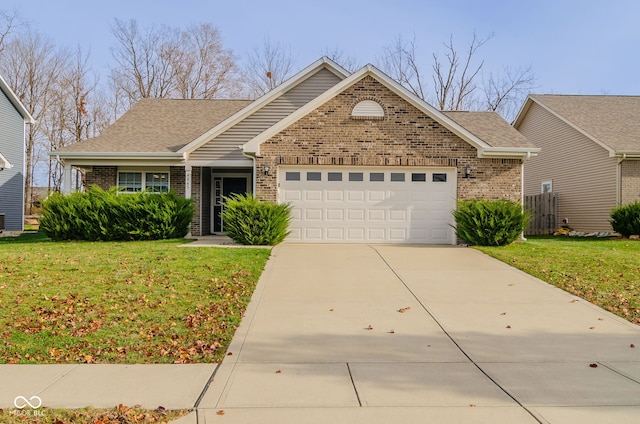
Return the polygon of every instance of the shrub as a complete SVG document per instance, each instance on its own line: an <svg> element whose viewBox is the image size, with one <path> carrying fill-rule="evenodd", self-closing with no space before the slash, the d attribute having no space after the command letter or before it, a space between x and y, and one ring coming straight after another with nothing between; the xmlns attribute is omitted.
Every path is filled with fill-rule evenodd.
<svg viewBox="0 0 640 424"><path fill-rule="evenodd" d="M640 202L636 202L620 206L613 209L610 215L611 217L610 222L612 226L613 230L625 237L629 237L631 235L636 235L640 234Z"/></svg>
<svg viewBox="0 0 640 424"><path fill-rule="evenodd" d="M288 228L291 218L291 206L287 204L278 204L270 202L263 202L251 194L242 195L236 194L225 198L225 208L222 216L225 232L236 242L247 245L275 245L283 241L289 234Z"/></svg>
<svg viewBox="0 0 640 424"><path fill-rule="evenodd" d="M40 230L53 240L84 240L95 241L152 240L184 237L188 233L190 223L193 218L194 208L192 199L184 199L172 192L166 193L139 193L118 195L116 188L105 191L96 186L93 186L83 193L79 192L68 194L52 194L43 203L43 215L40 221Z"/></svg>
<svg viewBox="0 0 640 424"><path fill-rule="evenodd" d="M501 200L463 200L458 202L458 209L453 212L456 223L456 235L466 243L471 245L500 246L509 244L516 240L528 225L529 221L529 214L523 210L520 204L505 199Z"/></svg>

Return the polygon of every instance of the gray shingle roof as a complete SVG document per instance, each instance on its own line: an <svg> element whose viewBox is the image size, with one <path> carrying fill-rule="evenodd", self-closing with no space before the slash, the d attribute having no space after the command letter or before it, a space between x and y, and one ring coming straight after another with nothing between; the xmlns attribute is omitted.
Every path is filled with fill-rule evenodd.
<svg viewBox="0 0 640 424"><path fill-rule="evenodd" d="M250 100L188 100L166 99L143 99L136 104L98 137L83 142L60 148L55 152L106 152L123 153L146 152L153 153L176 152L181 148L249 104Z"/></svg>
<svg viewBox="0 0 640 424"><path fill-rule="evenodd" d="M608 146L616 152L640 152L640 96L583 95L530 95L531 99L549 109L560 117L574 125L593 138Z"/></svg>
<svg viewBox="0 0 640 424"><path fill-rule="evenodd" d="M492 147L504 147L527 148L535 147L532 143L495 112L480 112L458 111L444 111L443 113L448 117L488 144Z"/></svg>

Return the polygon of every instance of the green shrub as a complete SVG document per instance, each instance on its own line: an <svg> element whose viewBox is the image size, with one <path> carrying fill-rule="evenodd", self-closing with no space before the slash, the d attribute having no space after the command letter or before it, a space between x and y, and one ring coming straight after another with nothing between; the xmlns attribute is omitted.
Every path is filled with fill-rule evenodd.
<svg viewBox="0 0 640 424"><path fill-rule="evenodd" d="M139 193L118 195L116 188L106 191L92 185L85 193L77 192L69 194L52 194L43 203L43 215L40 221L40 230L53 240L81 240L98 241L149 240L179 238L183 237L188 233L190 223L193 219L194 209L192 200L182 198L172 192L166 193Z"/></svg>
<svg viewBox="0 0 640 424"><path fill-rule="evenodd" d="M629 237L631 235L635 235L640 234L640 202L636 202L620 206L613 209L610 216L611 216L610 222L612 226L613 230L625 237Z"/></svg>
<svg viewBox="0 0 640 424"><path fill-rule="evenodd" d="M225 208L222 216L225 232L236 242L247 245L275 245L283 241L289 233L288 228L291 218L291 206L287 204L277 204L270 202L263 202L251 194L242 195L236 194L225 198Z"/></svg>
<svg viewBox="0 0 640 424"><path fill-rule="evenodd" d="M456 223L456 235L466 243L471 245L498 246L510 244L518 238L527 226L529 221L529 214L523 210L521 205L515 202L507 200L463 200L458 202L458 209L453 212Z"/></svg>

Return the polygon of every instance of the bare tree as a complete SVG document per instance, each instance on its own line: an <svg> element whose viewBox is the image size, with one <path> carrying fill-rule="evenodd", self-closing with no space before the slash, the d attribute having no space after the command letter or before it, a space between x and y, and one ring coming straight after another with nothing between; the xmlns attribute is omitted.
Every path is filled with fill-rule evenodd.
<svg viewBox="0 0 640 424"><path fill-rule="evenodd" d="M352 73L359 69L360 66L355 58L346 55L343 50L339 49L338 47L334 47L333 49L325 48L322 54L340 65L346 70Z"/></svg>
<svg viewBox="0 0 640 424"><path fill-rule="evenodd" d="M12 33L13 33L17 26L21 25L19 18L18 11L8 12L0 10L0 52L2 52Z"/></svg>
<svg viewBox="0 0 640 424"><path fill-rule="evenodd" d="M25 209L27 213L31 213L31 199L34 170L39 161L45 161L47 157L41 157L37 154L44 149L37 149L38 144L48 145L42 131L43 119L55 98L53 94L58 82L58 78L68 61L68 56L66 52L57 50L51 40L46 37L34 32L29 31L19 37L14 38L7 44L0 58L0 73L6 76L8 83L36 122L29 126L26 137Z"/></svg>
<svg viewBox="0 0 640 424"><path fill-rule="evenodd" d="M432 53L431 84L427 84L428 78L419 62L415 38L408 42L399 37L383 50L383 56L379 60L383 70L418 97L432 103L442 110L490 110L498 112L507 119L511 117L513 111L533 87L535 80L531 67L507 68L498 73L488 72L487 77L484 76L484 61L479 58L479 49L493 38L493 34L481 39L474 33L472 38L466 49L461 51L455 46L452 35L444 44L444 54Z"/></svg>
<svg viewBox="0 0 640 424"><path fill-rule="evenodd" d="M258 97L264 94L282 83L291 76L293 67L293 61L290 46L286 46L277 42L272 42L269 37L265 37L261 46L254 47L248 56L247 63L245 70L245 77L250 91L253 96Z"/></svg>

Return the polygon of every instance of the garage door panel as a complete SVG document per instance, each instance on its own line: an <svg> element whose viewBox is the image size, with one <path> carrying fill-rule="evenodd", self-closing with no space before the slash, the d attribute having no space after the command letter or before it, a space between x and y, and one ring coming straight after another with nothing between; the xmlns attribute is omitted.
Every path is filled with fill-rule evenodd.
<svg viewBox="0 0 640 424"><path fill-rule="evenodd" d="M293 204L289 241L329 242L424 243L451 244L456 240L451 225L456 195L456 173L454 169L416 168L352 167L335 167L312 166L304 167L282 166L285 172L278 172L279 200ZM433 181L433 173L446 174L446 181ZM299 173L300 179L285 179L287 173ZM307 181L309 173L313 173L314 179Z"/></svg>

